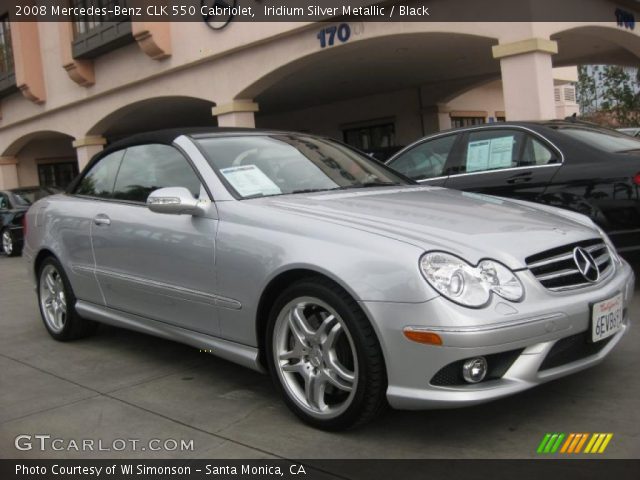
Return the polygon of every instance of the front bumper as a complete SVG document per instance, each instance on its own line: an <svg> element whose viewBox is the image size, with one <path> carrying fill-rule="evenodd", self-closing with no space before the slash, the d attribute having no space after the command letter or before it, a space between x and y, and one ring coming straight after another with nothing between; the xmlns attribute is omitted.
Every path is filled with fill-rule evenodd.
<svg viewBox="0 0 640 480"><path fill-rule="evenodd" d="M529 271L517 272L525 288L526 298L520 303L510 303L495 296L488 307L476 310L461 307L441 297L419 304L362 301L361 305L371 320L377 332L385 358L388 378L387 398L393 408L403 409L449 408L477 404L510 395L597 364L614 348L629 328L629 307L634 291L634 274L629 265L623 261L608 279L594 286L561 293L550 292L540 285ZM571 340L590 328L590 304L613 297L619 292L623 292L625 309L623 328L595 350L586 350L588 355L569 359L568 363L545 362L550 353L555 356L554 345L562 339ZM433 378L441 369L455 362L477 356L484 356L517 351L515 360L500 377L475 384L433 385ZM443 346L419 344L409 340L402 334L405 327L435 332L442 338Z"/></svg>

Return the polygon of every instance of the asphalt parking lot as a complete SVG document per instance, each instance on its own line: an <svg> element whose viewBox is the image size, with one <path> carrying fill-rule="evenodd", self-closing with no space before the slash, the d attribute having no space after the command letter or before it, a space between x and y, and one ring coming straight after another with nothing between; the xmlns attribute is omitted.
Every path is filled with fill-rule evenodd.
<svg viewBox="0 0 640 480"><path fill-rule="evenodd" d="M119 329L102 327L97 336L70 343L57 343L48 336L41 321L34 294L20 258L0 258L0 458L273 458L533 458L538 444L546 432L611 432L615 435L603 456L614 458L640 458L640 411L637 407L640 394L640 329L634 326L615 351L599 366L501 401L467 409L414 412L389 411L370 426L344 433L324 433L301 424L281 402L267 377L183 345ZM45 434L64 439L100 439L110 446L114 438L136 438L142 446L150 439L193 440L193 451L95 451L89 454L73 451L16 450L13 439L21 434ZM640 319L640 294L637 290L632 311L632 325Z"/></svg>

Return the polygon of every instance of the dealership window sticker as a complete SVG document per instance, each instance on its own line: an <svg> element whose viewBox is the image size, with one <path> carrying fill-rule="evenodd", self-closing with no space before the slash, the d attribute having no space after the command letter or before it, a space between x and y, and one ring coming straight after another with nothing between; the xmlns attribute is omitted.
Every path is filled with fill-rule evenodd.
<svg viewBox="0 0 640 480"><path fill-rule="evenodd" d="M504 168L508 168L512 166L513 154L513 147L515 142L515 138L512 134L508 136L500 137L491 139L469 142L467 152L466 171L470 172Z"/></svg>
<svg viewBox="0 0 640 480"><path fill-rule="evenodd" d="M255 165L244 165L225 168L220 170L226 179L235 189L239 194L245 197L255 195L276 195L282 193L279 187L261 170Z"/></svg>

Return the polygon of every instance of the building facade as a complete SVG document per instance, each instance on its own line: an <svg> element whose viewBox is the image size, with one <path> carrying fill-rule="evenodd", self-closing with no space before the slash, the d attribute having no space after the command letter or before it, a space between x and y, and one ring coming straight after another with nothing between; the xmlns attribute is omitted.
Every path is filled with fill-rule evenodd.
<svg viewBox="0 0 640 480"><path fill-rule="evenodd" d="M637 66L640 62L640 31L633 24L616 22L617 3L609 0L583 0L586 6L611 22L360 22L312 23L290 22L256 23L230 21L216 30L205 22L145 22L128 19L81 18L71 22L17 22L10 12L0 16L0 188L34 185L63 186L106 144L129 134L161 128L196 126L241 126L306 131L338 138L367 151L386 153L431 132L462 125L507 120L530 120L563 117L576 112L574 80L576 64L615 64ZM342 32L331 45L323 37L328 27ZM638 3L626 1L625 8L640 18ZM459 8L473 7L473 0L455 0ZM483 8L490 9L495 0L486 1ZM91 0L74 0L74 4L87 3Z"/></svg>

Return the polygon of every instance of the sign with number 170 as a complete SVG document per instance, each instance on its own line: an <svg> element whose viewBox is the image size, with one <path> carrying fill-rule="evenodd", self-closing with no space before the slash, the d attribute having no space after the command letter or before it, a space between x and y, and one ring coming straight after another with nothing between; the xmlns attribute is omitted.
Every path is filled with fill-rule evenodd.
<svg viewBox="0 0 640 480"><path fill-rule="evenodd" d="M330 47L335 45L337 39L338 42L343 43L347 42L351 36L351 29L349 24L343 23L342 24L330 26L322 29L318 32L317 37L320 43L320 48Z"/></svg>

